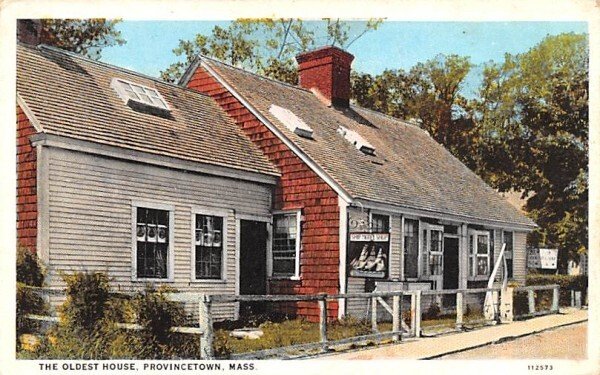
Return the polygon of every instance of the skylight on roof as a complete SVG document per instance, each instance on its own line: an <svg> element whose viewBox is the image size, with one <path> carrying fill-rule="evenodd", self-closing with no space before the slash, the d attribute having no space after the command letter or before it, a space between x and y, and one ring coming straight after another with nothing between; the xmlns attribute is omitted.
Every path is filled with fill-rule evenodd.
<svg viewBox="0 0 600 375"><path fill-rule="evenodd" d="M117 78L112 78L111 87L116 91L123 101L127 104L130 100L139 103L164 110L169 111L170 109L166 102L157 90L152 88Z"/></svg>
<svg viewBox="0 0 600 375"><path fill-rule="evenodd" d="M349 142L354 145L357 149L366 154L371 155L375 155L375 148L367 141L360 135L356 132L352 130L346 128L341 125L337 130L339 134L340 134Z"/></svg>
<svg viewBox="0 0 600 375"><path fill-rule="evenodd" d="M312 139L313 137L313 131L304 121L289 110L285 108L272 104L269 108L270 113L272 114L290 130L299 136Z"/></svg>

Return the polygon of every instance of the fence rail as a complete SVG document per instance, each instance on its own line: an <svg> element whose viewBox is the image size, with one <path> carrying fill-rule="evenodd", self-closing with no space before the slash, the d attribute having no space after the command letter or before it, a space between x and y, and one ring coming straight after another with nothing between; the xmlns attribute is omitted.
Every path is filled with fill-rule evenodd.
<svg viewBox="0 0 600 375"><path fill-rule="evenodd" d="M502 291L500 287L471 289L396 291L378 291L365 293L298 295L209 295L192 292L164 293L170 301L198 303L198 327L170 327L171 332L199 335L201 358L206 359L215 358L213 343L215 335L213 324L213 305L219 303L258 302L284 303L289 302L316 302L318 307L319 340L315 342L290 345L285 347L272 348L243 353L234 353L229 356L233 359L260 358L294 352L326 352L338 346L363 342L388 340L399 343L403 338L427 335L441 326L429 324L425 328L423 324L432 322L424 318L423 304L428 302L449 306L444 312L453 318L446 319L447 330L436 334L463 330L467 325L481 322L488 323L497 323L501 321L511 321L513 317L521 318L549 314L558 312L559 285L546 285L509 288ZM365 299L368 303L367 311L370 312L370 334L331 340L328 334L328 302L342 303L351 299ZM486 293L486 297L483 303L483 318L479 321L471 319L465 313L469 304L469 296ZM527 294L527 311L523 314L516 314L513 304L514 293ZM552 291L551 305L549 309L536 308L536 292ZM41 288L31 287L30 289L46 295L65 295L65 290L54 288ZM59 321L58 316L26 315L28 319L55 323ZM380 316L391 316L391 329L382 333ZM128 323L117 323L117 327L124 329L141 330L143 325ZM134 293L114 292L113 295L127 296ZM403 301L405 297L410 299L408 308ZM482 298L470 298L481 304ZM408 312L408 316L403 318L403 312Z"/></svg>

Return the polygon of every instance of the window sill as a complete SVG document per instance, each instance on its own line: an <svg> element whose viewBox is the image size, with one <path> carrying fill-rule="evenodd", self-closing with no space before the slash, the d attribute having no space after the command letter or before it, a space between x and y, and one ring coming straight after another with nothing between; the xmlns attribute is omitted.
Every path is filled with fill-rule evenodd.
<svg viewBox="0 0 600 375"><path fill-rule="evenodd" d="M191 279L190 282L192 284L223 284L227 283L228 280L226 279Z"/></svg>
<svg viewBox="0 0 600 375"><path fill-rule="evenodd" d="M172 278L165 279L157 278L132 278L131 282L142 283L150 282L153 283L173 283L176 281Z"/></svg>
<svg viewBox="0 0 600 375"><path fill-rule="evenodd" d="M302 279L298 276L271 276L267 278L269 281L274 280L274 281L287 280L295 281L299 281Z"/></svg>
<svg viewBox="0 0 600 375"><path fill-rule="evenodd" d="M481 276L472 276L468 277L467 281L488 281L490 276L488 275L483 275Z"/></svg>

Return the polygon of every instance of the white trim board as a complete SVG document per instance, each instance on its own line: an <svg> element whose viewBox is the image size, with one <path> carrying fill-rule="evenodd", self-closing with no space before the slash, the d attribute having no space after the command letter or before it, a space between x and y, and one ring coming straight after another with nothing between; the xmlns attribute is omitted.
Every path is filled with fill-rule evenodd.
<svg viewBox="0 0 600 375"><path fill-rule="evenodd" d="M174 157L152 154L147 152L123 148L116 146L108 145L45 133L41 133L31 136L30 138L34 146L39 144L45 146L53 147L123 160L194 172L235 179L255 182L272 185L276 184L278 177L279 176L237 169L231 167L204 163L187 160L178 159Z"/></svg>

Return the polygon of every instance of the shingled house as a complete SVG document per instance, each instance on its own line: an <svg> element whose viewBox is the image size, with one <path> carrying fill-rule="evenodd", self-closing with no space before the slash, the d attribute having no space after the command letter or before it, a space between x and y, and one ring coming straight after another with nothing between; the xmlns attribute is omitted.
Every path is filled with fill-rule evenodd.
<svg viewBox="0 0 600 375"><path fill-rule="evenodd" d="M35 251L47 266L49 286L64 286L59 273L83 270L108 272L116 289L136 290L151 282L170 285L178 289L217 294L305 294L368 291L386 283L402 289L423 288L444 289L480 286L487 280L502 243L507 242L509 274L517 282L525 281L525 237L536 225L504 201L499 195L416 125L349 104L351 55L333 46L299 55L300 87L284 84L199 55L178 86L50 47L17 45L17 229L19 243ZM329 304L331 318L360 312L365 306L351 301ZM295 313L305 316L317 316L312 303L297 303ZM220 306L216 317L236 317L238 305Z"/></svg>

